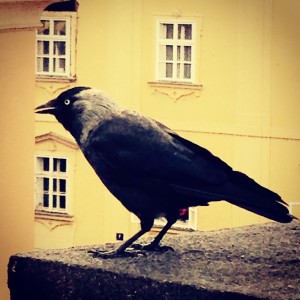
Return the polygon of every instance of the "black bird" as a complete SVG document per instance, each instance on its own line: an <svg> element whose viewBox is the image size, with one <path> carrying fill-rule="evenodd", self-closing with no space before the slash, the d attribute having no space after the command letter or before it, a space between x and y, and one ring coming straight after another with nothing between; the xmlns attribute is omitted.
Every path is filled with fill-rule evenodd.
<svg viewBox="0 0 300 300"><path fill-rule="evenodd" d="M149 245L143 248L150 250L156 250L160 248L159 243L168 230L178 219L181 209L196 206L207 206L210 201L225 200L233 204L270 219L284 223L292 221L295 217L290 215L285 203L279 195L260 185L243 173L234 170L219 158L204 148L183 138L159 122L135 112L121 108L115 101L100 91L86 87L75 87L62 93L55 99L36 108L36 113L51 114L72 134L87 159L99 177L110 191L127 209L135 214L141 220L141 229L117 249L109 253L98 255L105 257L112 257L125 255L127 247L152 228L155 217L166 216L167 224Z"/></svg>

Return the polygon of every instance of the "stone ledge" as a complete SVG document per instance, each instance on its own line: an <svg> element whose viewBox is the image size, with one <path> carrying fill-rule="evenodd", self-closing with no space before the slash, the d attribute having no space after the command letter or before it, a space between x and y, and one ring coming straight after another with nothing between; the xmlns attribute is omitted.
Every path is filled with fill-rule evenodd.
<svg viewBox="0 0 300 300"><path fill-rule="evenodd" d="M40 251L12 256L8 268L8 281L11 292L11 300L36 299L50 300L63 299L153 299L231 299L300 299L300 282L299 278L300 260L299 254L300 236L300 223L295 221L290 224L278 224L272 223L208 232L199 232L165 238L164 243L168 245L172 245L175 251L162 254L150 253L145 257L114 259L105 260L92 258L87 251L93 249L113 248L114 244L91 247L76 247L68 249Z"/></svg>
<svg viewBox="0 0 300 300"><path fill-rule="evenodd" d="M40 17L44 9L49 5L55 2L61 2L66 0L17 0L19 1L11 0L0 0L0 32L17 31L27 30L32 31L41 26Z"/></svg>

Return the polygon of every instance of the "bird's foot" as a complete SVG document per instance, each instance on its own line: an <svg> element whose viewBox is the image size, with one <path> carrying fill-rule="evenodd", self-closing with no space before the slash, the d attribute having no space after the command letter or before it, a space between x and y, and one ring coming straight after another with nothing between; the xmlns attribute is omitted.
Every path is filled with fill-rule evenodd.
<svg viewBox="0 0 300 300"><path fill-rule="evenodd" d="M137 250L131 250L119 251L115 250L109 251L105 251L97 250L99 251L93 250L91 250L87 252L92 255L95 258L111 259L118 258L135 257L142 256L146 256L146 255L143 251Z"/></svg>
<svg viewBox="0 0 300 300"><path fill-rule="evenodd" d="M154 252L164 253L168 251L173 251L174 253L174 249L172 247L168 246L161 246L158 244L153 244L151 243L146 245L136 244L131 244L133 245L129 246L135 250L142 250Z"/></svg>

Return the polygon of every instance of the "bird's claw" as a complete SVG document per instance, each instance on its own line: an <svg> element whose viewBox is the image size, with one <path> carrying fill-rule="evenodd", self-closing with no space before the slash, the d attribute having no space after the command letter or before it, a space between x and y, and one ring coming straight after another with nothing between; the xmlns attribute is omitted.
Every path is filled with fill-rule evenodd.
<svg viewBox="0 0 300 300"><path fill-rule="evenodd" d="M174 249L172 247L168 246L161 246L158 244L153 244L151 243L146 245L136 244L132 244L130 247L135 250L142 250L155 252L164 253L168 251L173 251L174 253Z"/></svg>
<svg viewBox="0 0 300 300"><path fill-rule="evenodd" d="M99 251L93 250L91 250L87 252L92 255L95 258L109 259L118 258L135 257L142 256L146 256L146 253L142 252L144 251L134 250L127 250L120 252L119 252L115 250L109 251L105 251L97 250Z"/></svg>

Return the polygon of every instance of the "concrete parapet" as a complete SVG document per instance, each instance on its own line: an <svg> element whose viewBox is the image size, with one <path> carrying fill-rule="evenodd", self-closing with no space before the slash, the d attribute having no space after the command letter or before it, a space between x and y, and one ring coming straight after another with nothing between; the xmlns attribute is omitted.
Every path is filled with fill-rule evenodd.
<svg viewBox="0 0 300 300"><path fill-rule="evenodd" d="M114 248L114 243L100 246L76 247L67 249L40 251L12 256L8 265L9 285L11 293L11 300L37 299L41 300L68 299L72 300L81 299L190 299L231 299L300 299L300 282L299 278L300 260L299 254L300 236L300 225L297 220L289 224L278 224L272 223L208 232L197 232L165 238L164 244L174 247L174 252L170 251L163 253L151 253L147 252L147 256L140 256L132 258L103 259L93 258L87 251L97 249Z"/></svg>

